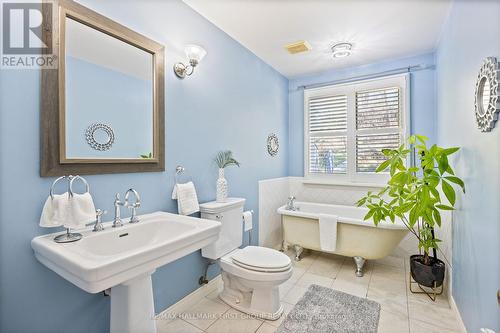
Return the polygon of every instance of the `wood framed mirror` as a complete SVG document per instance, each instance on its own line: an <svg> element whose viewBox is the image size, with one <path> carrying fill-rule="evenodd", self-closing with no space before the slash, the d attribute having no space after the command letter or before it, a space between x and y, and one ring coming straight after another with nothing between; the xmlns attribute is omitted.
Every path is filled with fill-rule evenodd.
<svg viewBox="0 0 500 333"><path fill-rule="evenodd" d="M61 0L54 4L54 21L51 32L49 23L44 31L47 42L53 39L54 52L57 57L58 65L56 69L42 69L41 141L41 176L55 176L71 174L92 174L165 171L164 118L164 75L165 55L164 46L120 24L73 1Z"/></svg>

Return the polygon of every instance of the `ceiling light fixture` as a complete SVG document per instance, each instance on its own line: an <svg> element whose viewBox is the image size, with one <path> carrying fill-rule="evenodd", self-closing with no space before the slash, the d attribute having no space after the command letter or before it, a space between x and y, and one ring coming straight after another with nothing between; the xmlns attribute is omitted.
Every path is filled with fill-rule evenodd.
<svg viewBox="0 0 500 333"><path fill-rule="evenodd" d="M350 43L342 42L344 43L338 43L333 46L331 48L333 55L334 58L341 58L346 57L351 55L352 44Z"/></svg>

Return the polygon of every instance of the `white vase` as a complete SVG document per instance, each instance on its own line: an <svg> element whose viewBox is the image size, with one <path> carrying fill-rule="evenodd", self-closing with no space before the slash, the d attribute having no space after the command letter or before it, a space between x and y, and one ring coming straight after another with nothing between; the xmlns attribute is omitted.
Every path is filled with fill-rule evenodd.
<svg viewBox="0 0 500 333"><path fill-rule="evenodd" d="M226 202L226 201L228 194L228 185L227 181L224 177L224 170L223 168L219 168L219 177L216 184L216 201L219 202Z"/></svg>

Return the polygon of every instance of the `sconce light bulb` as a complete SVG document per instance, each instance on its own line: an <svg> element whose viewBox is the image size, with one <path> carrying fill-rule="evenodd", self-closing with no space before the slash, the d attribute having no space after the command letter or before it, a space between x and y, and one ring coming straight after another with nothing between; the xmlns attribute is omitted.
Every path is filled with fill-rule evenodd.
<svg viewBox="0 0 500 333"><path fill-rule="evenodd" d="M190 63L194 61L197 64L204 58L207 53L207 51L202 47L198 45L187 45L185 48L185 53L190 62Z"/></svg>
<svg viewBox="0 0 500 333"><path fill-rule="evenodd" d="M196 45L187 45L185 48L185 52L188 59L188 63L187 65L181 62L176 63L174 66L174 71L177 76L182 79L193 74L195 68L204 57L207 53L205 49L200 46Z"/></svg>

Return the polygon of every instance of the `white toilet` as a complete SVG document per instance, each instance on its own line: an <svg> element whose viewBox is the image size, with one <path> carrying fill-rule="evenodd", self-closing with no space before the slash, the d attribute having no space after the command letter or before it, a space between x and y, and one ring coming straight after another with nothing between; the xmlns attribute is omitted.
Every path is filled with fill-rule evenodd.
<svg viewBox="0 0 500 333"><path fill-rule="evenodd" d="M279 286L290 278L292 274L292 263L288 256L274 249L256 246L249 246L239 249L242 244L242 233L243 229L242 216L245 199L239 198L228 198L226 203L209 202L200 205L201 217L219 221L223 224L218 241L202 249L202 256L214 260L219 259L224 287L219 297L226 303L237 310L266 319L274 320L279 318L283 312L283 308L280 302Z"/></svg>

